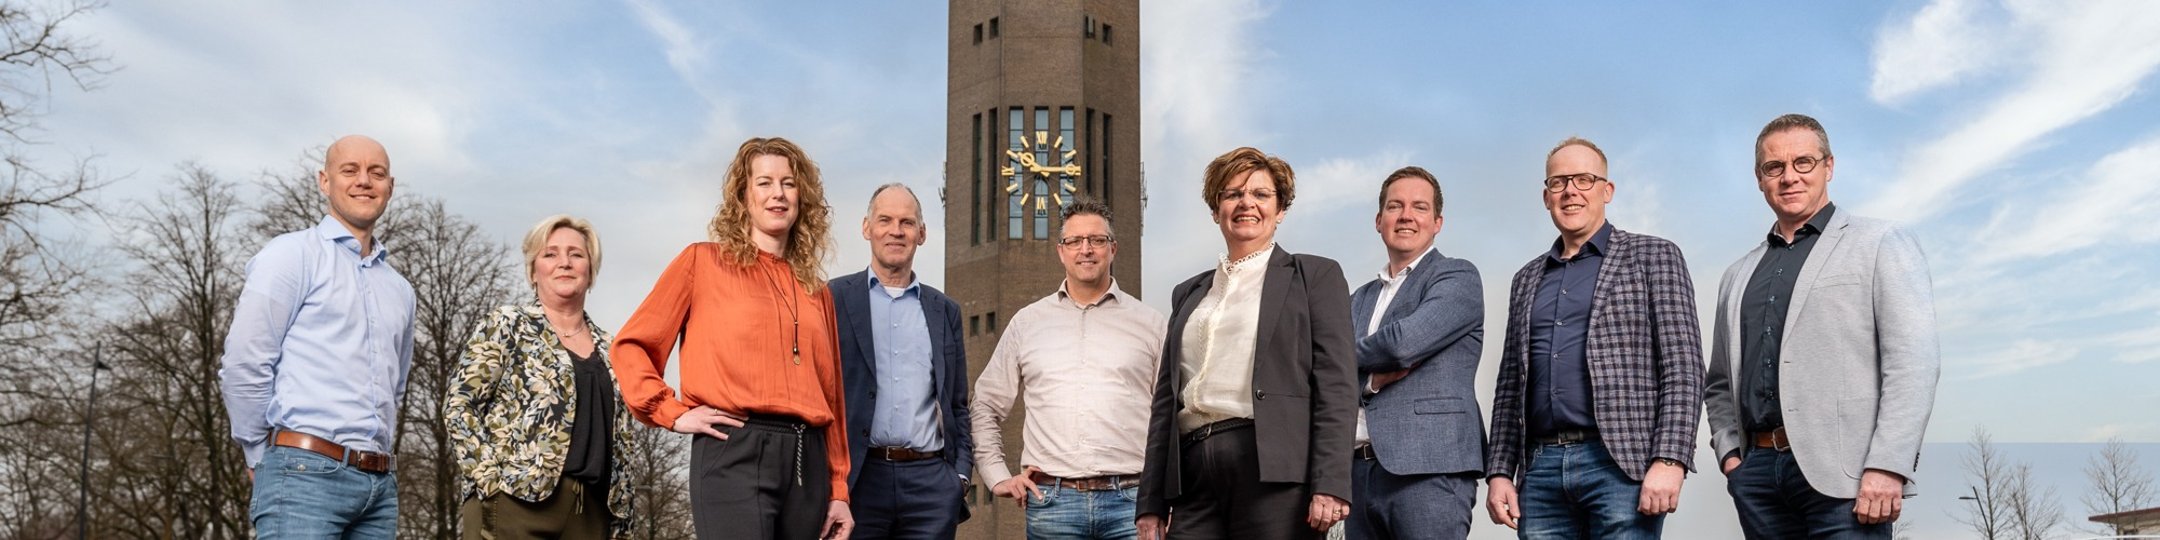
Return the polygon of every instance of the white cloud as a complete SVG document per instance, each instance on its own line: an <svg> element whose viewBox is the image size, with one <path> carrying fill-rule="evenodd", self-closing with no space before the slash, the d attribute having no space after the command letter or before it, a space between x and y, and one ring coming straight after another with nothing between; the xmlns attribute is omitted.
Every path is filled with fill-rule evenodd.
<svg viewBox="0 0 2160 540"><path fill-rule="evenodd" d="M1984 27L1980 19L1980 0L1936 0L1918 11L1906 24L1884 27L1878 37L1878 45L1873 51L1873 73L1870 95L1877 102L1896 103L1916 94L1954 83L1960 77L1983 70L1999 60L2002 48L2007 45L1996 28Z"/></svg>
<svg viewBox="0 0 2160 540"><path fill-rule="evenodd" d="M2066 361L2078 354L2080 350L2064 343L2031 339L2021 339L2011 344L2008 348L1977 356L1968 362L1978 370L1967 378L1976 379L2013 374Z"/></svg>
<svg viewBox="0 0 2160 540"><path fill-rule="evenodd" d="M1411 163L1412 153L1406 149L1385 148L1364 156L1330 158L1319 161L1297 174L1297 197L1292 207L1294 212L1309 216L1344 208L1372 209L1380 183L1389 173Z"/></svg>
<svg viewBox="0 0 2160 540"><path fill-rule="evenodd" d="M1239 146L1258 146L1264 150L1269 137L1249 118L1261 60L1266 56L1254 36L1254 29L1270 13L1255 0L1210 0L1142 3L1142 145L1147 154L1148 234L1144 297L1159 307L1167 307L1172 286L1209 265L1222 246L1199 198L1199 178L1208 159Z"/></svg>
<svg viewBox="0 0 2160 540"><path fill-rule="evenodd" d="M2081 178L2068 183L2060 193L2039 208L2005 208L1980 236L1995 239L1981 255L1980 261L1986 263L2067 253L2101 244L2116 246L2135 245L2160 240L2160 229L2132 225L2126 220L2133 216L2149 216L2160 212L2160 182L2155 182L2156 171L2160 171L2160 134L2102 158Z"/></svg>
<svg viewBox="0 0 2160 540"><path fill-rule="evenodd" d="M2019 0L2008 5L2011 22L1997 39L2034 41L2029 56L2018 59L2030 66L2029 76L1975 112L1958 116L1971 119L1952 128L1947 134L1914 150L1901 162L1897 180L1864 207L1863 213L1904 220L1922 220L1942 212L1952 203L1948 195L1969 182L2026 153L2045 136L2110 109L2128 97L2160 64L2160 3L2127 1L2062 4ZM1877 58L1897 58L1903 64L1960 63L1958 56L1939 50L1932 56L1899 47L1932 47L1927 40L1902 41L1888 38L1877 44ZM1878 83L1907 88L1911 83L1882 82L1887 75L1878 70ZM1951 77L1924 78L1932 85L1948 84Z"/></svg>

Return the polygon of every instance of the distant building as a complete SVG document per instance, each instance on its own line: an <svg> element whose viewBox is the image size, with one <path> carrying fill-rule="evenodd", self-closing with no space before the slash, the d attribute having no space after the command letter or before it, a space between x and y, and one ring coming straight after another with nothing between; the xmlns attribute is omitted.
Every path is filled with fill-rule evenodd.
<svg viewBox="0 0 2160 540"><path fill-rule="evenodd" d="M2090 521L2107 525L2116 529L2121 534L2153 534L2160 533L2160 507L2154 507L2145 509L2091 516Z"/></svg>

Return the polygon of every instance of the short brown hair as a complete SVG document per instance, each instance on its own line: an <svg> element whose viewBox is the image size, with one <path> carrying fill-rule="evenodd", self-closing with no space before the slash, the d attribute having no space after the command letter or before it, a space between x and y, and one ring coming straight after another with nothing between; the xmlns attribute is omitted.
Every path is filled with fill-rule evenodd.
<svg viewBox="0 0 2160 540"><path fill-rule="evenodd" d="M1289 210L1294 198L1295 191L1294 170L1279 157L1266 154L1252 147L1240 147L1213 159L1206 168L1203 189L1203 197L1212 213L1220 202L1220 194L1231 180L1258 169L1265 169L1272 176L1278 199L1279 211Z"/></svg>
<svg viewBox="0 0 2160 540"><path fill-rule="evenodd" d="M1082 215L1096 215L1105 221L1106 227L1114 239L1115 234L1113 212L1106 204L1091 198L1077 198L1074 202L1066 206L1062 211L1060 218L1061 223L1068 221L1075 216Z"/></svg>
<svg viewBox="0 0 2160 540"><path fill-rule="evenodd" d="M1411 178L1421 179L1428 183L1433 189L1433 213L1438 216L1441 212L1444 198L1439 184L1434 176L1426 170L1418 166L1406 166L1393 172L1383 182L1378 199L1379 206L1384 210L1386 205L1387 190L1395 181Z"/></svg>
<svg viewBox="0 0 2160 540"><path fill-rule="evenodd" d="M1790 113L1778 117L1766 124L1756 139L1753 164L1750 169L1759 169L1753 165L1760 165L1763 159L1763 143L1770 135L1793 129L1807 129L1817 135L1823 160L1830 158L1832 153L1828 136L1823 126L1815 119L1804 114Z"/></svg>
<svg viewBox="0 0 2160 540"><path fill-rule="evenodd" d="M829 214L817 166L799 146L783 138L749 138L739 148L727 170L722 201L708 227L708 232L730 261L741 266L749 266L756 260L758 249L749 237L749 202L746 198L751 174L751 163L755 157L771 155L787 158L797 185L797 219L792 228L782 258L787 261L796 280L809 292L815 293L825 285L821 262L830 257L831 245Z"/></svg>
<svg viewBox="0 0 2160 540"><path fill-rule="evenodd" d="M584 219L565 214L560 214L544 218L530 230L524 238L521 246L525 261L526 275L528 279L536 269L537 258L546 247L547 239L555 230L568 228L579 233L584 237L583 245L588 261L588 289L596 278L602 262L601 242L590 222Z"/></svg>

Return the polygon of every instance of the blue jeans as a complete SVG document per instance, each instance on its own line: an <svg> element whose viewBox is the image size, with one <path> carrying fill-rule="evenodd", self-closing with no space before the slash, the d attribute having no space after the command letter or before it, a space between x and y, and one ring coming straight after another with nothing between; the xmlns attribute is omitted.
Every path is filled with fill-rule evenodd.
<svg viewBox="0 0 2160 540"><path fill-rule="evenodd" d="M1039 500L1031 499L1026 506L1027 536L1029 540L1078 540L1082 539L1131 540L1137 537L1135 522L1137 487L1102 491L1083 491L1066 488L1053 482L1036 485L1043 495Z"/></svg>
<svg viewBox="0 0 2160 540"><path fill-rule="evenodd" d="M1728 490L1733 497L1744 533L1750 539L1810 538L1815 539L1889 539L1892 535L1891 524L1861 525L1853 513L1855 500L1834 497L1817 492L1806 479L1792 453L1763 448L1748 448L1742 455L1742 463L1727 476Z"/></svg>
<svg viewBox="0 0 2160 540"><path fill-rule="evenodd" d="M394 473L367 473L342 462L310 451L272 445L255 468L249 515L259 539L302 538L388 539L395 535L398 516L397 488Z"/></svg>
<svg viewBox="0 0 2160 540"><path fill-rule="evenodd" d="M1579 443L1535 446L1529 467L1516 482L1521 510L1519 537L1526 540L1552 540L1585 538L1614 539L1655 539L1661 536L1663 516L1643 515L1637 511L1641 485L1624 474L1599 440Z"/></svg>

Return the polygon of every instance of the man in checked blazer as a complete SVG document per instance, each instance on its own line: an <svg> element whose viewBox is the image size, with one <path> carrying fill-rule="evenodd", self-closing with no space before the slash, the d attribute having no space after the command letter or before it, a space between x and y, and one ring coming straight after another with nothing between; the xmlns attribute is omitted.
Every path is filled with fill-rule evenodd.
<svg viewBox="0 0 2160 540"><path fill-rule="evenodd" d="M1561 235L1549 252L1532 260L1514 275L1510 289L1510 307L1493 409L1491 450L1487 460L1488 510L1494 522L1516 528L1524 539L1607 538L1657 538L1665 515L1675 510L1681 485L1690 469L1702 392L1701 342L1691 280L1680 250L1666 239L1619 230L1605 221L1604 208L1615 193L1603 152L1587 140L1569 137L1547 155L1544 203Z"/></svg>
<svg viewBox="0 0 2160 540"><path fill-rule="evenodd" d="M1923 254L1914 236L1886 222L1854 215L1830 202L1826 191L1836 165L1823 126L1813 118L1795 114L1776 118L1759 133L1755 154L1757 185L1777 219L1767 238L1728 269L1721 280L1706 393L1710 438L1748 538L1890 538L1905 495L1909 497L1938 378L1939 361L1930 278Z"/></svg>

